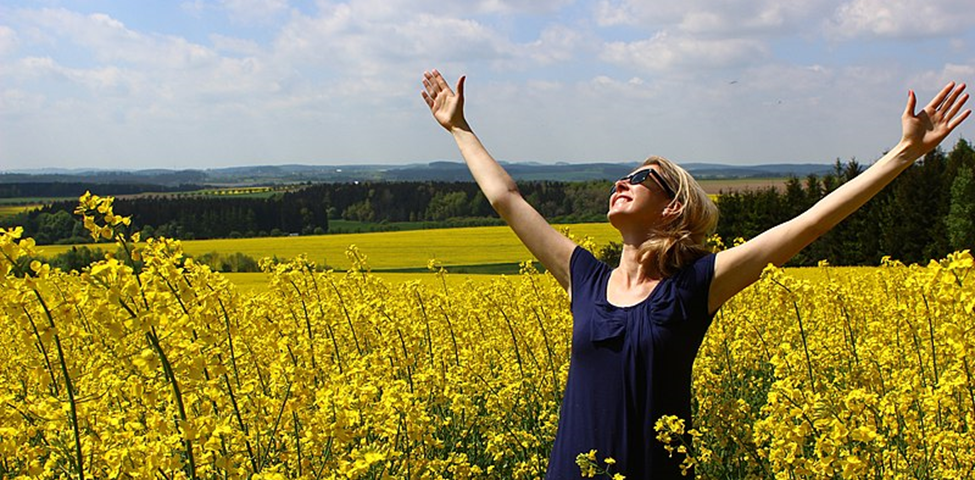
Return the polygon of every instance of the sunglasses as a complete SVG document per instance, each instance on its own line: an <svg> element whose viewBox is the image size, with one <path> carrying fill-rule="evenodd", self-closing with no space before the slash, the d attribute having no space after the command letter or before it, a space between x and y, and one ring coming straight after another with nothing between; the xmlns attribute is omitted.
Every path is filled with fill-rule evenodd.
<svg viewBox="0 0 975 480"><path fill-rule="evenodd" d="M626 180L632 185L642 184L646 181L648 177L652 176L655 182L662 188L669 198L673 199L676 195L675 191L672 189L664 179L661 174L652 168L647 168L633 173L627 176L622 177L618 181ZM615 182L614 185L611 189L610 195L616 192Z"/></svg>

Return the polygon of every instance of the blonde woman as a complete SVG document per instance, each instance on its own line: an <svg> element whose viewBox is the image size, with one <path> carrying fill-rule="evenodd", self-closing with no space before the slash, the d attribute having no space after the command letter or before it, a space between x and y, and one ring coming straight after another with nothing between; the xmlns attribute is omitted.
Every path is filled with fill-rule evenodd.
<svg viewBox="0 0 975 480"><path fill-rule="evenodd" d="M666 159L654 157L614 184L608 207L608 220L621 234L623 245L619 266L607 266L555 230L520 194L513 180L486 150L464 117L464 76L452 90L438 71L424 72L422 96L437 122L451 133L476 182L495 209L537 259L570 294L573 328L569 374L546 479L581 478L575 456L593 449L616 460L615 470L630 479L681 478L677 461L668 457L652 428L659 416L675 414L691 423L691 366L712 318L723 303L756 280L768 264L781 265L865 203L917 159L933 149L972 113L961 109L968 99L964 85L947 84L923 110L916 112L916 97L911 90L902 119L902 140L871 167L792 220L772 228L744 244L712 255L703 244L717 222L717 209L689 173Z"/></svg>

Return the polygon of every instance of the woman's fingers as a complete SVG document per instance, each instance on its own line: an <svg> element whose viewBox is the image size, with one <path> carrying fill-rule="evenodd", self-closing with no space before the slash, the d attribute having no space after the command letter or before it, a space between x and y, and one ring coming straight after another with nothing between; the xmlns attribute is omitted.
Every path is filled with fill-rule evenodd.
<svg viewBox="0 0 975 480"><path fill-rule="evenodd" d="M438 92L450 92L450 88L440 72L438 70L434 69L432 73L434 85Z"/></svg>
<svg viewBox="0 0 975 480"><path fill-rule="evenodd" d="M449 91L449 88L441 75L436 69L431 72L424 72L424 76L423 83L431 97L435 97L445 91Z"/></svg>
<svg viewBox="0 0 975 480"><path fill-rule="evenodd" d="M958 113L967 101L970 96L966 93L963 94L966 84L961 84L952 94L941 107L945 110L945 118L950 120Z"/></svg>
<svg viewBox="0 0 975 480"><path fill-rule="evenodd" d="M960 115L954 118L949 122L948 127L949 130L953 130L965 120L972 112L970 109L966 110Z"/></svg>
<svg viewBox="0 0 975 480"><path fill-rule="evenodd" d="M432 97L436 97L436 87L431 74L428 72L424 72L424 77L422 81L426 91L426 93Z"/></svg>
<svg viewBox="0 0 975 480"><path fill-rule="evenodd" d="M462 99L464 98L464 87L466 79L466 76L463 75L458 79L457 83L456 88L457 95Z"/></svg>
<svg viewBox="0 0 975 480"><path fill-rule="evenodd" d="M908 101L903 116L906 118L911 118L915 117L916 100L916 96L913 90L909 90Z"/></svg>
<svg viewBox="0 0 975 480"><path fill-rule="evenodd" d="M970 115L970 110L962 110L969 98L969 94L965 93L966 85L949 82L921 111L915 112L917 100L913 90L909 91L908 101L904 114L905 120L911 122L921 121L925 125L924 130L938 130L942 134L949 133Z"/></svg>
<svg viewBox="0 0 975 480"><path fill-rule="evenodd" d="M944 101L949 94L954 89L955 83L952 81L947 84L929 103L925 108L925 110L932 111L936 111L938 108Z"/></svg>
<svg viewBox="0 0 975 480"><path fill-rule="evenodd" d="M940 123L948 133L959 125L970 115L971 111L967 110L961 113L961 110L969 98L968 94L963 92L967 85L961 84L955 87L954 83L951 83L945 87L935 100L940 97L941 101L937 104L927 108L931 108L930 115L935 123Z"/></svg>

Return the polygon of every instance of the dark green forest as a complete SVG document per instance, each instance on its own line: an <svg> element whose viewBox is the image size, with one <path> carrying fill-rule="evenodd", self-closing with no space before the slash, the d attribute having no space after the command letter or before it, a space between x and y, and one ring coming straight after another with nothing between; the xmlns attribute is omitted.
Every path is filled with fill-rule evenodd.
<svg viewBox="0 0 975 480"><path fill-rule="evenodd" d="M189 239L321 234L329 233L330 221L345 220L372 225L377 229L396 229L401 221L427 227L496 224L501 223L474 182L425 182L316 183L263 198L195 195L159 195L117 199L115 211L133 217L133 227L147 235ZM824 259L835 265L877 265L884 255L908 263L922 263L955 250L975 247L975 152L967 141L961 139L950 152L935 150L913 165L864 207L797 256L792 265L812 265ZM865 167L855 160L844 162L837 161L831 174L789 179L785 188L722 192L718 201L720 217L717 233L729 245L738 237L747 239L804 211L837 187L861 173ZM519 188L528 201L553 223L604 221L610 183L605 181L567 182L532 181L519 183ZM64 201L5 218L0 224L25 226L25 235L34 237L38 243L84 243L90 240L73 212L75 203Z"/></svg>
<svg viewBox="0 0 975 480"><path fill-rule="evenodd" d="M86 191L97 191L100 195L107 196L140 194L147 192L186 192L203 189L203 185L193 184L182 184L174 186L140 183L111 183L43 181L37 182L9 181L10 178L16 179L19 175L5 174L7 182L0 182L0 199L66 197L77 196Z"/></svg>
<svg viewBox="0 0 975 480"><path fill-rule="evenodd" d="M931 152L903 173L863 207L796 256L790 263L796 265L813 265L824 259L835 265L878 265L884 256L908 263L925 263L931 259L940 258L951 252L975 247L975 184L972 177L975 170L975 152L967 141L961 139L948 154L940 149ZM843 164L837 161L833 173L822 177L810 176L803 179L791 178L782 192L768 190L725 194L719 200L720 216L718 233L728 245L737 237L748 239L801 213L837 187L861 173L865 167L854 160Z"/></svg>

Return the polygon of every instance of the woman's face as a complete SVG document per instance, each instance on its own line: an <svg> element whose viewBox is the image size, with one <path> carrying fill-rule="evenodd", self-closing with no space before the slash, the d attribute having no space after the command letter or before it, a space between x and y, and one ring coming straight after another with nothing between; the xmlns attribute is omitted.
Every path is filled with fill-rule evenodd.
<svg viewBox="0 0 975 480"><path fill-rule="evenodd" d="M659 170L651 173L651 169L658 169L656 165L651 165L638 168L625 177L615 182L613 190L609 200L609 207L607 215L611 223L618 229L633 225L648 227L655 225L662 216L663 212L673 199L660 181L653 173L659 174Z"/></svg>

